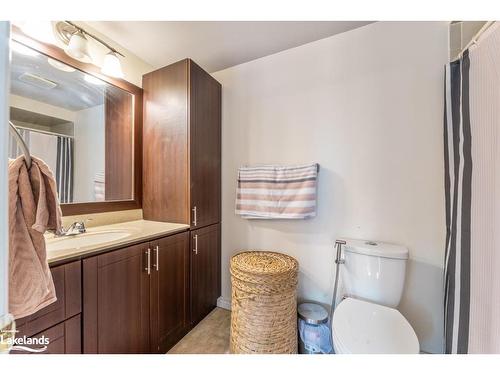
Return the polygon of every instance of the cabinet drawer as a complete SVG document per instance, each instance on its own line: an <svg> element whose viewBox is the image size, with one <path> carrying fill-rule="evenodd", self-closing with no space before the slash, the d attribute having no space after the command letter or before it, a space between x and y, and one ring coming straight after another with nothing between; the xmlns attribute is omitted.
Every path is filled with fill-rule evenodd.
<svg viewBox="0 0 500 375"><path fill-rule="evenodd" d="M17 320L17 326L19 331L18 335L32 336L49 328L81 312L81 261L76 261L67 264L51 268L52 275L56 291L57 301L33 314L27 317Z"/></svg>
<svg viewBox="0 0 500 375"><path fill-rule="evenodd" d="M38 338L43 336L49 339L49 343L47 347L47 350L41 353L31 353L23 351L12 351L13 354L81 354L81 315L79 314L63 322L58 324L31 337Z"/></svg>
<svg viewBox="0 0 500 375"><path fill-rule="evenodd" d="M49 339L49 343L46 351L42 354L65 354L65 344L64 346L65 336L64 327L65 323L60 323L55 326L44 331L34 336L37 338L43 336L47 337ZM35 353L37 354L41 354L43 353Z"/></svg>

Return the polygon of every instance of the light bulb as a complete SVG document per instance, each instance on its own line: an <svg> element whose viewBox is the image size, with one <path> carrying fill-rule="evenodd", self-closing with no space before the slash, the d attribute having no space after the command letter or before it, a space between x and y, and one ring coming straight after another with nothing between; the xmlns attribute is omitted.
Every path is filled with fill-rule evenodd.
<svg viewBox="0 0 500 375"><path fill-rule="evenodd" d="M112 77L123 78L123 73L122 69L121 64L115 52L111 51L104 57L104 59L101 71L102 73Z"/></svg>
<svg viewBox="0 0 500 375"><path fill-rule="evenodd" d="M54 44L56 43L56 39L54 33L53 27L51 21L26 21L21 24L20 27L23 32L34 39L41 41L45 43Z"/></svg>
<svg viewBox="0 0 500 375"><path fill-rule="evenodd" d="M69 41L69 43L65 51L69 56L83 62L92 62L88 52L88 42L82 32L78 31L72 35Z"/></svg>

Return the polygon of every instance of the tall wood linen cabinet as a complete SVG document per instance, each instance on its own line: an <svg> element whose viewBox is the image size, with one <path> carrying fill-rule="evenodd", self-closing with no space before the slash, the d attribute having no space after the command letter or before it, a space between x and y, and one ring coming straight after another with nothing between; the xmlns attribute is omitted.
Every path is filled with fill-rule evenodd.
<svg viewBox="0 0 500 375"><path fill-rule="evenodd" d="M190 224L189 269L189 296L186 307L189 312L189 322L191 326L197 323L213 309L220 294L220 272L221 170L221 84L190 59L185 59L147 74L143 76L144 104L143 139L143 216L148 220Z"/></svg>

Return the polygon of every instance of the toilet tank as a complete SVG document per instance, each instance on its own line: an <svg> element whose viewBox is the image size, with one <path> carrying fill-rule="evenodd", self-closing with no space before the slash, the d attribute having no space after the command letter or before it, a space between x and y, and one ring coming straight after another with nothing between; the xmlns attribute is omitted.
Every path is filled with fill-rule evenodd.
<svg viewBox="0 0 500 375"><path fill-rule="evenodd" d="M349 240L349 238L343 248L343 254L345 261L344 265L340 268L340 272L345 296L356 298L395 308L399 305L404 287L408 251L407 247L382 242L362 240Z"/></svg>

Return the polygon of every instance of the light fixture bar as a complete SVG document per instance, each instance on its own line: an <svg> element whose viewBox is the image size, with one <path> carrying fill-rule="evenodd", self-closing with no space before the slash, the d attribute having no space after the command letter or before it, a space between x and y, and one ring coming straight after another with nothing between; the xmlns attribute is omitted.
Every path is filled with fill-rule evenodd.
<svg viewBox="0 0 500 375"><path fill-rule="evenodd" d="M125 57L124 55L99 38L83 29L72 22L71 21L67 21L65 20L64 22L72 26L78 30L85 35L89 36L90 37L98 42L103 45L111 51L123 57Z"/></svg>

